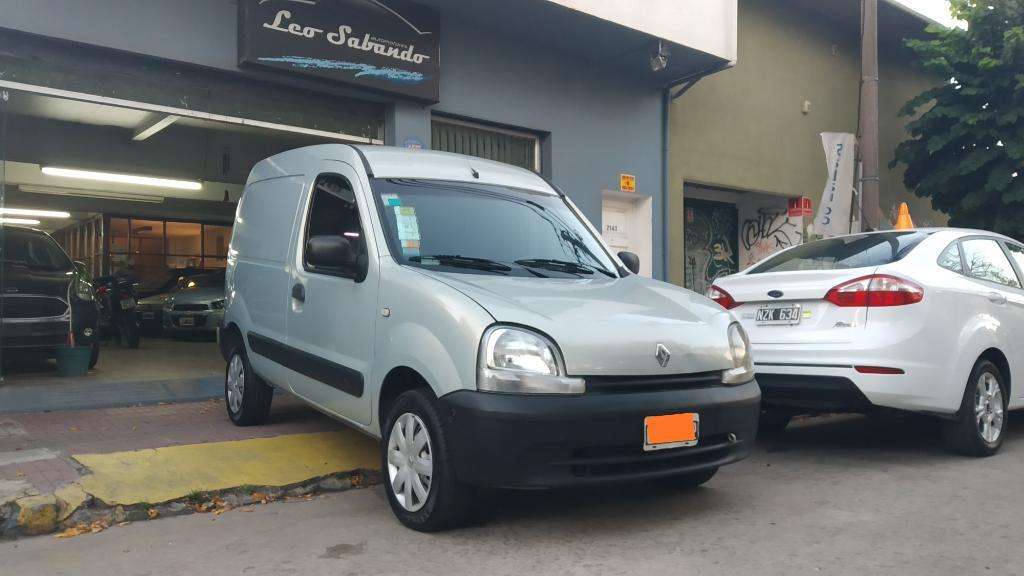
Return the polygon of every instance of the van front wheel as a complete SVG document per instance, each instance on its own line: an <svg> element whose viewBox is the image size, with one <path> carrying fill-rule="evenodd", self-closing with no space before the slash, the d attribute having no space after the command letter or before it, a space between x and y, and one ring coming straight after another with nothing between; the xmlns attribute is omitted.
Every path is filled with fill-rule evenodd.
<svg viewBox="0 0 1024 576"><path fill-rule="evenodd" d="M469 520L476 493L475 488L457 482L447 443L445 427L436 409L434 400L428 392L421 390L411 390L401 394L388 410L381 444L382 478L390 505L397 519L407 527L421 532L433 532L459 526Z"/></svg>

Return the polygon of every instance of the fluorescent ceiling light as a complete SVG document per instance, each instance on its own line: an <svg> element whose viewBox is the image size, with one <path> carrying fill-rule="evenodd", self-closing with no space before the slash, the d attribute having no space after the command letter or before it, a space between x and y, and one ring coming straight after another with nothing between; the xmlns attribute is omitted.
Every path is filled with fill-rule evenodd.
<svg viewBox="0 0 1024 576"><path fill-rule="evenodd" d="M38 220L33 219L11 218L6 218L0 217L0 224L27 225L39 225L41 222Z"/></svg>
<svg viewBox="0 0 1024 576"><path fill-rule="evenodd" d="M53 211L32 209L10 208L0 207L0 215L24 216L44 218L58 218L65 219L71 216L69 212L61 211Z"/></svg>
<svg viewBox="0 0 1024 576"><path fill-rule="evenodd" d="M195 181L179 180L128 174L102 172L54 167L42 167L42 173L51 176L134 185L195 191L202 190L202 183Z"/></svg>
<svg viewBox="0 0 1024 576"><path fill-rule="evenodd" d="M162 203L165 197L154 195L85 189L49 186L41 186L26 184L18 184L19 191L30 193L58 195L91 198L123 200L127 201L153 203Z"/></svg>

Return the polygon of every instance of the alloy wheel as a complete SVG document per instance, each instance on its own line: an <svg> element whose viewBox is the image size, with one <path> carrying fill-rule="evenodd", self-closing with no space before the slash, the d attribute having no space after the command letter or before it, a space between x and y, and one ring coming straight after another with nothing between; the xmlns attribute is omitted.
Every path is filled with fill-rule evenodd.
<svg viewBox="0 0 1024 576"><path fill-rule="evenodd" d="M245 374L244 363L240 354L235 354L231 359L227 373L226 381L227 399L229 408L233 414L239 413L242 407L245 384Z"/></svg>
<svg viewBox="0 0 1024 576"><path fill-rule="evenodd" d="M387 452L387 465L390 484L395 498L404 509L410 512L416 512L424 506L429 496L433 473L432 448L429 434L423 420L415 414L403 413L396 420L389 434Z"/></svg>
<svg viewBox="0 0 1024 576"><path fill-rule="evenodd" d="M991 372L983 372L979 377L976 383L975 398L975 418L979 435L989 444L995 443L999 438L1002 432L1004 415L1004 407L1001 388L997 379Z"/></svg>

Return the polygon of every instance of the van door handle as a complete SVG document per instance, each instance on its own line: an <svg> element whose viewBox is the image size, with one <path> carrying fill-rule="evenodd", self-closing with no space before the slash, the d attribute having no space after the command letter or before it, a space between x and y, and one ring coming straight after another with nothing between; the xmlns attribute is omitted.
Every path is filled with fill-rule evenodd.
<svg viewBox="0 0 1024 576"><path fill-rule="evenodd" d="M1006 304L1007 299L1004 295L994 292L988 294L989 300L994 303L998 305Z"/></svg>
<svg viewBox="0 0 1024 576"><path fill-rule="evenodd" d="M305 301L305 290L304 285L300 283L296 283L292 288L291 293L291 297L296 301L304 303Z"/></svg>

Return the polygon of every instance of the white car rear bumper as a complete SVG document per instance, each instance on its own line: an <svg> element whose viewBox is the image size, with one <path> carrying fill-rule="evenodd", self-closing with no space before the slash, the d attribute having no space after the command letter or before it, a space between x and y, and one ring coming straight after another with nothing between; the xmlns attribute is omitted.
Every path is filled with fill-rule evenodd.
<svg viewBox="0 0 1024 576"><path fill-rule="evenodd" d="M951 379L939 350L930 354L913 346L859 347L854 343L808 345L752 345L756 370L766 403L825 411L859 411L871 406L878 406L920 412L951 414L959 409L962 391L945 384ZM859 372L857 366L901 369L903 374L870 374Z"/></svg>

